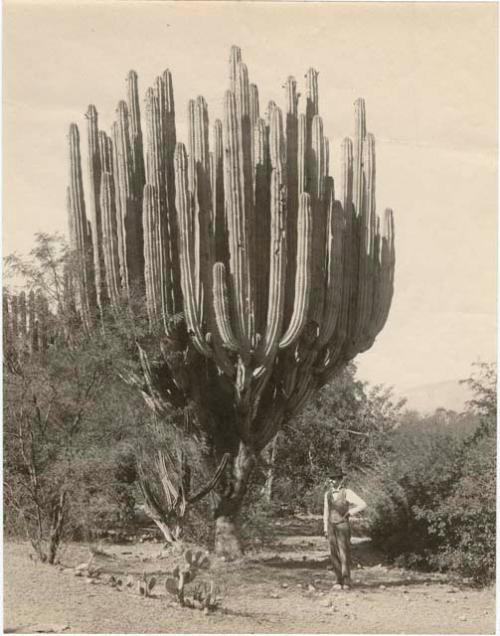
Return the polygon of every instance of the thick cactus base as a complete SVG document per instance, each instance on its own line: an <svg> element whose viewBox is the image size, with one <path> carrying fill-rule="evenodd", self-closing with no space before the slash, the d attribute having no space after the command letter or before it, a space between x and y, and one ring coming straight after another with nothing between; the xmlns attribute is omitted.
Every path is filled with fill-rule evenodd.
<svg viewBox="0 0 500 636"><path fill-rule="evenodd" d="M215 545L214 547L216 556L223 558L228 561L236 560L243 557L243 551L239 537L239 531L236 523L230 516L220 516L216 518L215 531Z"/></svg>

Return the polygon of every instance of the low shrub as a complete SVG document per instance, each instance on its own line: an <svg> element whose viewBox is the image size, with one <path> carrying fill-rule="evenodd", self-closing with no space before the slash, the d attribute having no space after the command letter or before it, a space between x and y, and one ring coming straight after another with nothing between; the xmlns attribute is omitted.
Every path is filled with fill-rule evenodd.
<svg viewBox="0 0 500 636"><path fill-rule="evenodd" d="M367 512L371 537L376 546L382 548L390 559L401 565L423 569L451 570L480 584L485 584L493 580L495 568L495 440L487 427L477 427L477 421L467 428L455 428L448 423L429 418L418 420L400 428L393 436L393 451L365 473L360 490L369 503Z"/></svg>

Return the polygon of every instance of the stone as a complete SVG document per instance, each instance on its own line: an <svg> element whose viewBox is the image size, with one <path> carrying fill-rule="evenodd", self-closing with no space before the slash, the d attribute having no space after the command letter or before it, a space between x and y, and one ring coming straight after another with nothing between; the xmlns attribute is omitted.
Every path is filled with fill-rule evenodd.
<svg viewBox="0 0 500 636"><path fill-rule="evenodd" d="M75 567L75 571L84 571L88 569L88 563L81 563Z"/></svg>

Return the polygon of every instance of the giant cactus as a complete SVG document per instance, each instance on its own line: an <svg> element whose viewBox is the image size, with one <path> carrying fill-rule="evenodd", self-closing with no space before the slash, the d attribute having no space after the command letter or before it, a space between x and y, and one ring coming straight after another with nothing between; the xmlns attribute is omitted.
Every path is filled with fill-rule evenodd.
<svg viewBox="0 0 500 636"><path fill-rule="evenodd" d="M375 141L366 130L364 100L355 101L355 137L342 142L342 172L337 184L329 174L330 148L319 113L318 74L313 68L307 72L304 109L300 114L296 80L290 76L285 85L285 112L270 101L262 118L257 87L251 83L238 46L230 51L230 88L225 92L223 121L214 121L211 152L208 108L203 96L188 102L189 144L177 143L172 76L167 69L145 93L145 150L140 119L137 75L132 70L127 79L128 102L120 101L111 137L97 128L97 110L89 106L88 125L92 226L90 231L84 203L78 129L74 123L70 129L70 179L68 205L72 245L79 260L79 279L75 286L82 327L92 328L104 306L131 303L144 295L154 347L139 344L144 375L142 386L149 404L160 414L168 403L191 409L207 451L207 461L216 466L227 451L232 457L219 493L215 513L225 550L238 550L233 524L256 458L287 420L352 357L370 348L387 319L393 291L394 261L393 213L387 209L381 222L375 210Z"/></svg>

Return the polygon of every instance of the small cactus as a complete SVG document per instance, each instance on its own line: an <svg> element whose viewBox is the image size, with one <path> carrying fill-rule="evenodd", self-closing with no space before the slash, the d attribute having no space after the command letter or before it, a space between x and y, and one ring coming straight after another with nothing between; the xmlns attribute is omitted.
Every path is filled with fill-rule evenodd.
<svg viewBox="0 0 500 636"><path fill-rule="evenodd" d="M144 572L142 576L137 582L137 590L140 596L142 596L145 598L151 597L151 593L157 582L156 577L153 576L148 578Z"/></svg>
<svg viewBox="0 0 500 636"><path fill-rule="evenodd" d="M195 553L188 549L183 553L184 561L181 565L177 565L172 571L171 575L165 581L165 586L167 594L174 596L181 606L190 607L194 607L193 602L189 599L185 598L185 586L193 581L196 577L200 569L208 569L210 565L210 561L207 556L200 550Z"/></svg>
<svg viewBox="0 0 500 636"><path fill-rule="evenodd" d="M152 591L156 584L156 579L153 575L153 577L149 578L146 585L147 595L150 596Z"/></svg>
<svg viewBox="0 0 500 636"><path fill-rule="evenodd" d="M198 584L193 594L193 600L199 604L200 608L206 611L214 611L220 604L221 600L219 588L215 586L215 585L212 579L208 584L207 582Z"/></svg>
<svg viewBox="0 0 500 636"><path fill-rule="evenodd" d="M177 597L178 591L178 585L176 579L172 577L168 577L165 581L165 586L167 593Z"/></svg>

